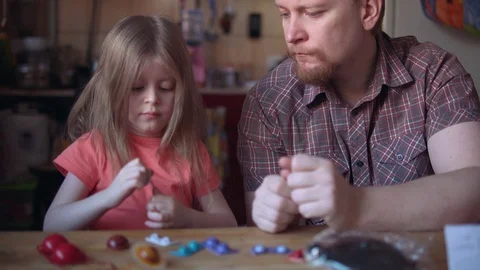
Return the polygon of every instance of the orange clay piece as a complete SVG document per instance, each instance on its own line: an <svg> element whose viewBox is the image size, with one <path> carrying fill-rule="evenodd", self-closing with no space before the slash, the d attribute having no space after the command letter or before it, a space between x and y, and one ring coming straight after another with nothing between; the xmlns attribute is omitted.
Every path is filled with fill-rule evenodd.
<svg viewBox="0 0 480 270"><path fill-rule="evenodd" d="M134 246L133 250L133 254L137 260L143 264L150 267L156 267L161 265L162 264L162 260L161 256L156 249L156 248L151 246L147 244L138 244Z"/></svg>

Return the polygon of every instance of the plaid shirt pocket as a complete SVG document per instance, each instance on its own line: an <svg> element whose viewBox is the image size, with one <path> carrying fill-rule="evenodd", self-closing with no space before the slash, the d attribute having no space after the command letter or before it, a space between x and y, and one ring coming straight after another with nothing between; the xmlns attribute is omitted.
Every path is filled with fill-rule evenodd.
<svg viewBox="0 0 480 270"><path fill-rule="evenodd" d="M424 175L424 172L430 171L429 168L431 167L428 155L426 142L422 133L409 133L388 141L381 141L373 144L372 149L376 178L376 185L391 185L403 183L415 179Z"/></svg>

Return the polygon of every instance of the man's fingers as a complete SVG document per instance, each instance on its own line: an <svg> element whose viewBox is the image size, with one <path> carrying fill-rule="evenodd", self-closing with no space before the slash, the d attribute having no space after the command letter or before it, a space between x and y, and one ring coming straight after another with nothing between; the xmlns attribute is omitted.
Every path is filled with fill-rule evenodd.
<svg viewBox="0 0 480 270"><path fill-rule="evenodd" d="M281 231L285 229L286 227L286 225L282 225L274 223L264 218L260 217L253 221L255 222L258 228L266 232L272 233L276 233Z"/></svg>
<svg viewBox="0 0 480 270"><path fill-rule="evenodd" d="M273 193L259 199L259 203L261 203L268 207L278 211L287 213L292 214L294 214L298 213L298 206L291 200Z"/></svg>
<svg viewBox="0 0 480 270"><path fill-rule="evenodd" d="M319 182L323 182L328 178L325 178L329 176L324 175L322 171L315 171L311 172L294 172L290 174L287 178L287 182L286 180L287 185L291 190L299 188L307 188L312 186L322 184Z"/></svg>
<svg viewBox="0 0 480 270"><path fill-rule="evenodd" d="M332 205L327 201L323 201L325 202L312 202L306 203L299 205L299 211L301 215L305 218L326 218L332 211Z"/></svg>
<svg viewBox="0 0 480 270"><path fill-rule="evenodd" d="M294 156L291 158L291 171L293 172L308 171L313 171L318 169L324 166L331 166L331 162L328 160L323 158L311 156L303 154L299 154Z"/></svg>
<svg viewBox="0 0 480 270"><path fill-rule="evenodd" d="M290 196L291 191L290 189L286 183L285 179L278 175L269 175L265 177L264 182L265 187L271 192L287 198L291 197Z"/></svg>
<svg viewBox="0 0 480 270"><path fill-rule="evenodd" d="M275 211L271 209L264 209L259 212L259 216L273 223L279 224L283 224L287 225L291 223L293 220L295 216L295 214L291 214Z"/></svg>
<svg viewBox="0 0 480 270"><path fill-rule="evenodd" d="M280 176L285 179L287 179L291 172L290 170L285 169L281 169L280 172Z"/></svg>
<svg viewBox="0 0 480 270"><path fill-rule="evenodd" d="M312 187L302 188L297 188L292 191L291 197L292 201L296 203L297 205L309 202L317 201L330 195L327 191L320 190L320 186L310 186Z"/></svg>
<svg viewBox="0 0 480 270"><path fill-rule="evenodd" d="M285 156L279 159L278 163L281 169L291 170L291 161L292 161L291 157Z"/></svg>

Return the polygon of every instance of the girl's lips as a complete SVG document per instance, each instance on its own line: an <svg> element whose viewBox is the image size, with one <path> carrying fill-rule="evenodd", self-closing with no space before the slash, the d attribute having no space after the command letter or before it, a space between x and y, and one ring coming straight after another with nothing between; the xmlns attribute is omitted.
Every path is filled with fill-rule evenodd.
<svg viewBox="0 0 480 270"><path fill-rule="evenodd" d="M160 116L160 113L156 112L145 112L147 113L142 113L141 116L147 119L155 119Z"/></svg>

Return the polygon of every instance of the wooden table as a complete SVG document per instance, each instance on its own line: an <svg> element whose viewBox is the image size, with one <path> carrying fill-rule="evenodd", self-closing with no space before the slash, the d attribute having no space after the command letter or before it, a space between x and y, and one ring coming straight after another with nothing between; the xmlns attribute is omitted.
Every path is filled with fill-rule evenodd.
<svg viewBox="0 0 480 270"><path fill-rule="evenodd" d="M256 244L262 244L266 246L272 246L284 244L293 249L298 249L302 248L311 241L312 237L323 229L310 227L297 229L276 235L264 233L253 227L242 227L240 228L218 229L203 229L132 231L83 231L69 232L63 233L70 241L84 251L91 258L88 264L66 267L68 269L140 269L128 250L124 251L113 251L106 248L107 239L114 234L119 233L127 237L131 243L143 241L145 237L154 232L185 243L191 240L203 241L210 236L214 236L221 240L226 242L233 248L240 249L238 254L226 256L217 256L204 250L190 257L184 258L179 258L168 255L168 250L176 250L175 246L167 248L158 248L162 255L167 257L168 263L168 269L312 269L308 265L289 262L286 256L278 255L270 255L254 256L250 254L250 248ZM58 269L58 267L50 264L45 258L36 251L36 247L48 233L40 232L0 232L0 269ZM431 256L431 260L434 264L431 269L447 269L444 237L442 231L436 232L408 233L401 235L407 235L422 244L426 244Z"/></svg>

